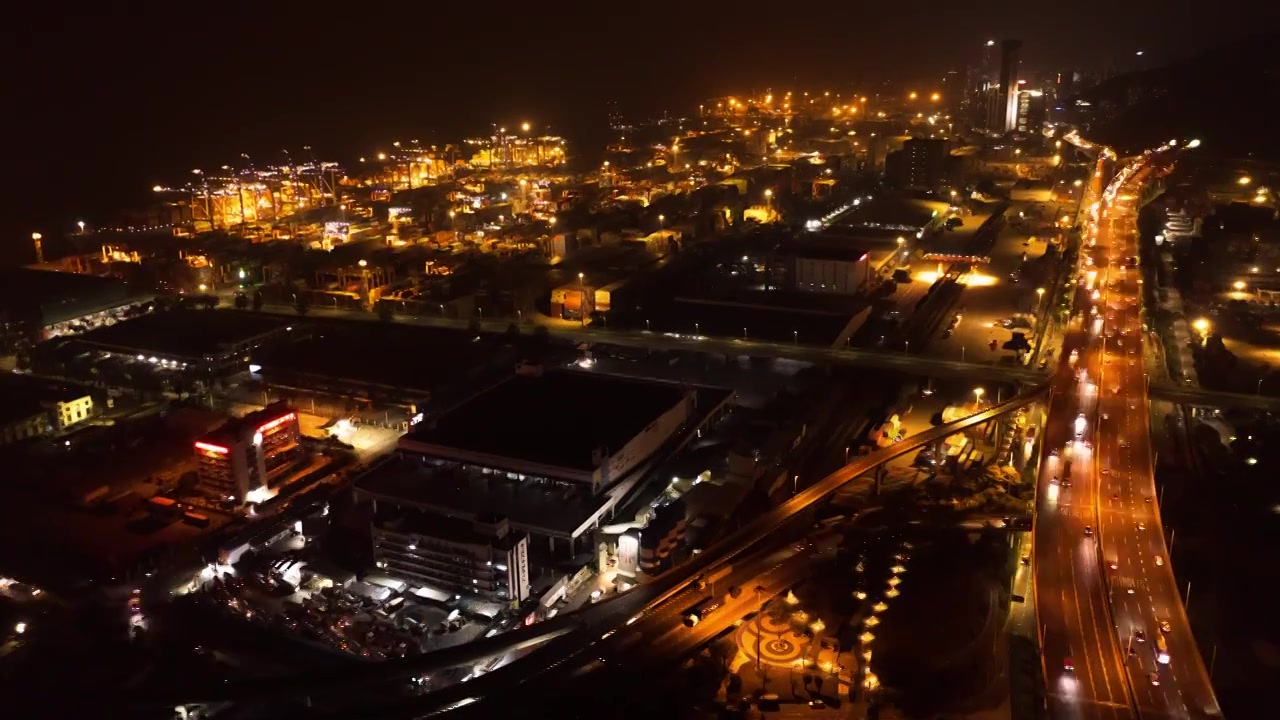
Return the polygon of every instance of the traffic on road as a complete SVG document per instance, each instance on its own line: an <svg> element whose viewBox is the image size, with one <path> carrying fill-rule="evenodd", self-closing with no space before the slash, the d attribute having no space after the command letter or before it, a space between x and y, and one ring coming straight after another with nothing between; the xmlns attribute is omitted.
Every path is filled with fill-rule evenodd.
<svg viewBox="0 0 1280 720"><path fill-rule="evenodd" d="M1045 436L1052 451L1042 467L1042 497L1036 532L1037 564L1036 589L1051 713L1055 717L1217 717L1220 713L1188 623L1166 550L1151 459L1147 377L1143 360L1142 279L1138 262L1137 197L1155 172L1142 156L1122 169L1100 196L1084 233L1075 306L1065 344L1072 349L1054 379L1054 403Z"/></svg>

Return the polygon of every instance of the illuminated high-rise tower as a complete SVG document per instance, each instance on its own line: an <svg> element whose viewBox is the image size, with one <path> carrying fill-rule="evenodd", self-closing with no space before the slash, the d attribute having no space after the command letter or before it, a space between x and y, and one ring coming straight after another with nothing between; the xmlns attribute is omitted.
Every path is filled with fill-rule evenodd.
<svg viewBox="0 0 1280 720"><path fill-rule="evenodd" d="M1014 130L1017 125L1018 100L1020 67L1020 52L1022 45L1021 40L1003 40L1001 48L1001 60L999 82L999 89L1004 121L1003 126L1004 131L1008 132Z"/></svg>

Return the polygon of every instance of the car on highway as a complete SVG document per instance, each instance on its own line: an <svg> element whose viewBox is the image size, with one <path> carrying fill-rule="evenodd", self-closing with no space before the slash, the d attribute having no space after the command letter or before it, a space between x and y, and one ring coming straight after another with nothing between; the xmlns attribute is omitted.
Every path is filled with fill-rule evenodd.
<svg viewBox="0 0 1280 720"><path fill-rule="evenodd" d="M1066 672L1074 672L1074 666L1073 662L1071 658L1065 658L1063 666Z"/></svg>
<svg viewBox="0 0 1280 720"><path fill-rule="evenodd" d="M1155 559L1155 564L1160 567L1164 566L1164 561L1162 556L1156 556Z"/></svg>
<svg viewBox="0 0 1280 720"><path fill-rule="evenodd" d="M1136 525L1137 530L1142 531L1146 529L1145 524L1146 523L1141 522L1137 522Z"/></svg>
<svg viewBox="0 0 1280 720"><path fill-rule="evenodd" d="M1167 633L1171 632L1171 623L1167 620L1159 620L1159 627L1162 633Z"/></svg>
<svg viewBox="0 0 1280 720"><path fill-rule="evenodd" d="M1160 686L1160 681L1159 676L1157 672L1151 672L1149 675L1149 679L1150 683L1154 686Z"/></svg>
<svg viewBox="0 0 1280 720"><path fill-rule="evenodd" d="M1145 632L1142 630L1134 630L1133 636L1136 641L1140 643L1146 641Z"/></svg>
<svg viewBox="0 0 1280 720"><path fill-rule="evenodd" d="M1086 525L1084 528L1084 535L1087 536L1092 536L1093 534L1093 530L1091 526Z"/></svg>

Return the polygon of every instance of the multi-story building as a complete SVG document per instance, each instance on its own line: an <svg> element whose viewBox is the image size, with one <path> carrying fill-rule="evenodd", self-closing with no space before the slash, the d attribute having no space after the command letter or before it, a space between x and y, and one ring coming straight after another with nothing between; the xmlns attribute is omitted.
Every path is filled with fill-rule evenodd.
<svg viewBox="0 0 1280 720"><path fill-rule="evenodd" d="M1039 90L1020 90L1017 94L1016 123L1015 128L1019 133L1034 133L1039 132L1045 120L1046 110L1046 99L1044 93Z"/></svg>
<svg viewBox="0 0 1280 720"><path fill-rule="evenodd" d="M212 496L238 504L266 499L275 480L288 469L301 450L300 441L301 436L297 413L282 403L275 403L241 418L230 421L195 443L195 452L198 463L197 470L201 489Z"/></svg>
<svg viewBox="0 0 1280 720"><path fill-rule="evenodd" d="M1007 132L1012 131L1016 128L1017 120L1017 95L1020 89L1020 52L1022 45L1021 40L1003 40L1001 47L1001 58L999 86L1003 109L1003 131Z"/></svg>
<svg viewBox="0 0 1280 720"><path fill-rule="evenodd" d="M530 595L529 538L526 533L513 530L508 519L497 515L482 516L470 521L431 513L408 506L398 506L387 500L374 500L372 531L373 554L376 567L397 579L461 593L471 593L490 600L519 603Z"/></svg>
<svg viewBox="0 0 1280 720"><path fill-rule="evenodd" d="M891 154L892 161L886 163L886 174L889 180L899 187L926 190L935 190L947 183L949 152L947 141L942 139L922 138L914 138L904 143L902 150Z"/></svg>
<svg viewBox="0 0 1280 720"><path fill-rule="evenodd" d="M90 418L93 413L93 398L81 388L59 385L23 375L0 375L0 445L5 445L36 437L57 433Z"/></svg>

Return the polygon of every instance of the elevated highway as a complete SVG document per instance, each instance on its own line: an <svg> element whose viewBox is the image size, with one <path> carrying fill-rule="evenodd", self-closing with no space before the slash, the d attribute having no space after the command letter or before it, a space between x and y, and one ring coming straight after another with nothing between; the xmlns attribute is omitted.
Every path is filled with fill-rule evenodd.
<svg viewBox="0 0 1280 720"><path fill-rule="evenodd" d="M937 377L956 377L975 381L1044 382L1046 371L1011 364L956 361L897 351L870 350L772 341L763 339L718 337L640 330L610 329L604 327L543 324L551 337L578 343L599 343L653 350L693 352L772 358L783 358L821 364L830 363L893 370L909 374ZM397 316L393 321L400 324L457 329L467 329L469 321L447 318ZM345 309L311 308L310 317L383 322L375 314ZM480 322L481 329L486 332L504 333L510 323L509 318ZM265 306L262 311L297 317L295 310L278 306Z"/></svg>
<svg viewBox="0 0 1280 720"><path fill-rule="evenodd" d="M1148 388L1149 395L1152 399L1168 401L1180 405L1211 408L1229 408L1257 410L1271 412L1280 412L1280 398L1270 396L1245 394L1178 386L1171 383L1161 383L1151 382Z"/></svg>

